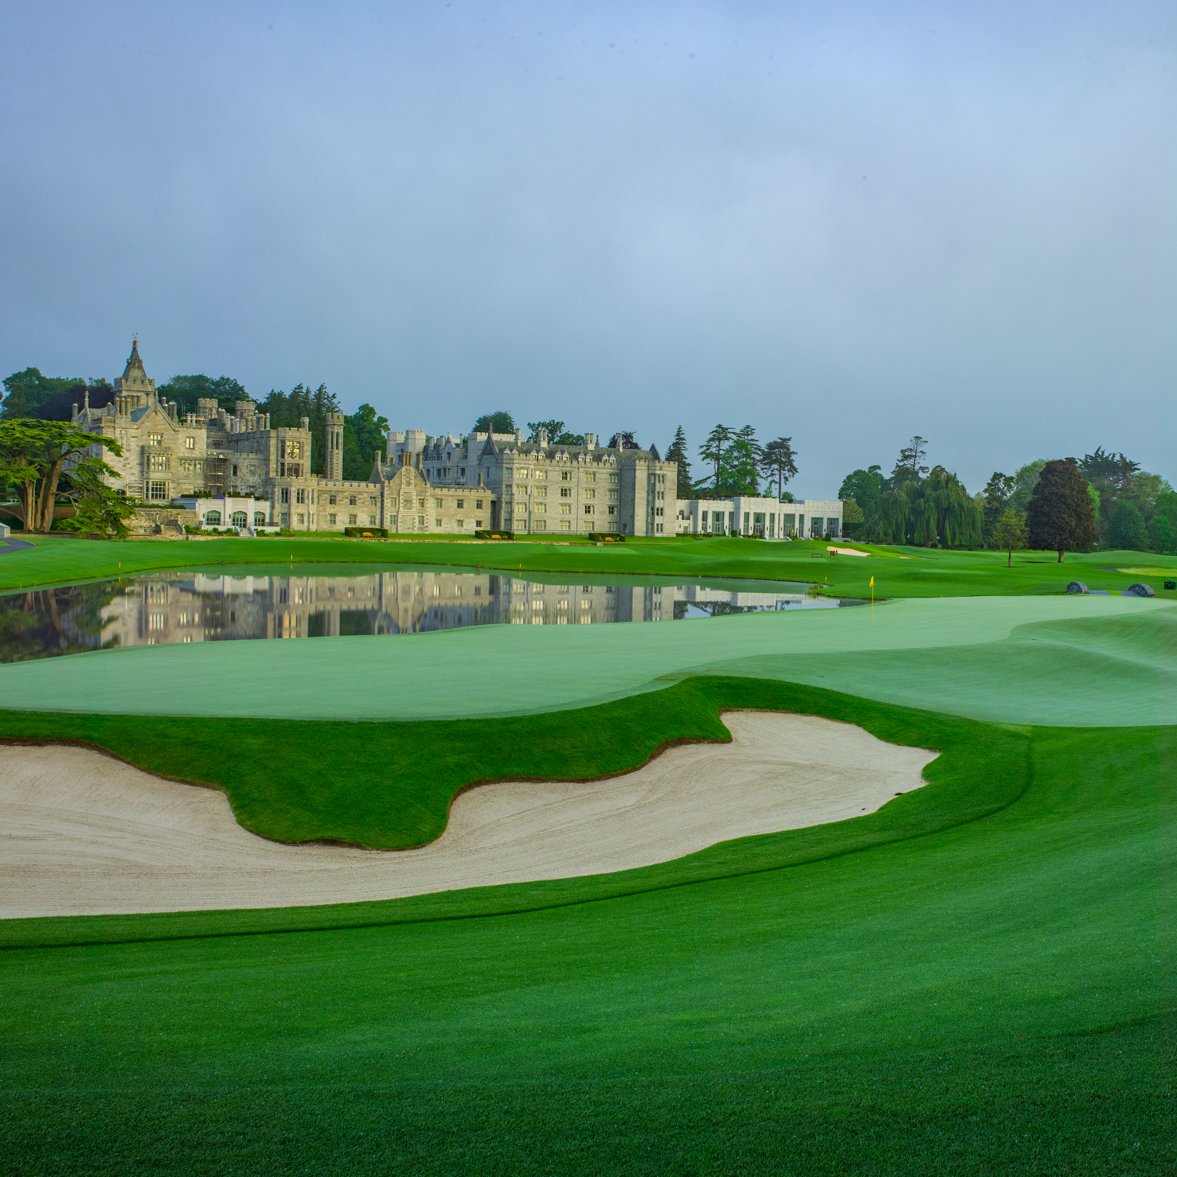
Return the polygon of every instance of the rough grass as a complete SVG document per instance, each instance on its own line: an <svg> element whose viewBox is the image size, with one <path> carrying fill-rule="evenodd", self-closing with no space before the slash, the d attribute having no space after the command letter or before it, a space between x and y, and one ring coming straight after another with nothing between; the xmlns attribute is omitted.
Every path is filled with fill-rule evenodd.
<svg viewBox="0 0 1177 1177"><path fill-rule="evenodd" d="M731 843L712 852L709 874L666 876L666 867L630 872L626 891L610 891L610 878L579 881L579 896L557 883L495 890L524 896L514 914L479 915L485 894L433 897L430 915L417 903L365 905L368 927L329 927L331 909L315 912L322 931L276 931L291 913L142 917L119 924L181 939L16 949L0 954L5 996L0 1015L5 1051L0 1112L7 1162L13 1173L322 1173L656 1173L1151 1174L1177 1166L1170 1086L1174 1037L1173 895L1177 734L1171 729L1003 731L867 704L867 720L919 743L951 745L941 779L866 820ZM100 931L95 920L37 921L61 942ZM807 702L834 715L853 702L812 693ZM934 813L974 806L953 824Z"/></svg>

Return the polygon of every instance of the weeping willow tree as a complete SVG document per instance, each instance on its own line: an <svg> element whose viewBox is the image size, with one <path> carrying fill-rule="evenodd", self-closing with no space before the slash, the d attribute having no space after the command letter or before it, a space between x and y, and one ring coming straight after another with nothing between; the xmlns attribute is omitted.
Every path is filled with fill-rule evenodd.
<svg viewBox="0 0 1177 1177"><path fill-rule="evenodd" d="M941 466L936 466L923 478L912 478L900 483L879 498L875 514L868 522L869 537L873 542L904 545L953 548L977 547L981 541L981 513L977 504L957 477Z"/></svg>

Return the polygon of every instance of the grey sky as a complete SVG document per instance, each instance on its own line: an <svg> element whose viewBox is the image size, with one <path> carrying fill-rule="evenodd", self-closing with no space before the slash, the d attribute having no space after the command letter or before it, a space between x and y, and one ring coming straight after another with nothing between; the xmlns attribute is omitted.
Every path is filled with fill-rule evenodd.
<svg viewBox="0 0 1177 1177"><path fill-rule="evenodd" d="M929 454L978 490L993 469L1109 446L1176 480L1177 258L1177 5L1160 3L467 4L12 4L0 14L7 66L0 74L0 130L6 163L0 224L0 376L33 364L51 375L117 375L135 330L150 374L232 374L255 393L325 381L349 409L369 400L398 427L464 431L481 411L507 407L519 422L551 415L607 435L621 425L664 448L680 422L693 448L716 421L792 436L799 455L798 493L828 496L854 466L891 462L913 432L930 438Z"/></svg>

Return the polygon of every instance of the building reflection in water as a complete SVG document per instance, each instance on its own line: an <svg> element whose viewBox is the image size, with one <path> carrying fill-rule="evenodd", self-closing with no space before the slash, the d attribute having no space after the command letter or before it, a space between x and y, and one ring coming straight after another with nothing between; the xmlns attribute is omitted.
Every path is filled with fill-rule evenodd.
<svg viewBox="0 0 1177 1177"><path fill-rule="evenodd" d="M732 585L677 585L658 583L552 583L482 572L400 570L368 575L270 575L159 574L128 581L69 587L69 599L54 600L56 640L38 653L25 652L17 657L44 656L81 649L242 639L414 633L486 624L573 625L685 619L726 613L808 607L837 607L837 600L759 582L756 591ZM0 623L6 608L17 607L15 598L0 598ZM0 661L14 656L3 649L3 629L0 625Z"/></svg>

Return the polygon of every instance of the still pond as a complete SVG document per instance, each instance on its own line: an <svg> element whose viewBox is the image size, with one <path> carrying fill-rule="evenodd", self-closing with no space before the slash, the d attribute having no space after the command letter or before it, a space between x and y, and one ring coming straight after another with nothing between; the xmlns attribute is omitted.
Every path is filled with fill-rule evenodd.
<svg viewBox="0 0 1177 1177"><path fill-rule="evenodd" d="M674 621L753 611L835 607L861 603L817 595L806 585L775 581L712 581L683 584L662 577L629 578L497 573L451 568L420 568L371 571L297 565L279 572L172 572L0 595L0 663L107 648L223 640L413 633L485 624L576 625L640 621Z"/></svg>

